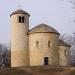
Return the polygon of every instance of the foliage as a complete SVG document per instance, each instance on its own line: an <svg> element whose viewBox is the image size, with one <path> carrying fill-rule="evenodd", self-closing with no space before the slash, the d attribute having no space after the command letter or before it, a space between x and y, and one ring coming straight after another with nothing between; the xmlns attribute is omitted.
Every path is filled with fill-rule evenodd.
<svg viewBox="0 0 75 75"><path fill-rule="evenodd" d="M0 68L5 67L11 66L10 65L10 48L8 47L4 44L0 44Z"/></svg>

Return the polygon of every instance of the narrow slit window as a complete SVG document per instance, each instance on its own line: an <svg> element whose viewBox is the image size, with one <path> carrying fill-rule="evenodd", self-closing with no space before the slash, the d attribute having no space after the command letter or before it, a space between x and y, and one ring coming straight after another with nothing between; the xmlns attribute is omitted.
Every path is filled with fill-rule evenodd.
<svg viewBox="0 0 75 75"><path fill-rule="evenodd" d="M19 16L19 23L21 23L21 16Z"/></svg>
<svg viewBox="0 0 75 75"><path fill-rule="evenodd" d="M22 16L22 23L24 23L24 16Z"/></svg>
<svg viewBox="0 0 75 75"><path fill-rule="evenodd" d="M50 47L50 41L48 41L48 47Z"/></svg>
<svg viewBox="0 0 75 75"><path fill-rule="evenodd" d="M39 43L40 42L36 41L36 48L39 48Z"/></svg>
<svg viewBox="0 0 75 75"><path fill-rule="evenodd" d="M67 55L67 51L65 49L64 54L66 57Z"/></svg>
<svg viewBox="0 0 75 75"><path fill-rule="evenodd" d="M24 16L19 16L19 23L24 23Z"/></svg>

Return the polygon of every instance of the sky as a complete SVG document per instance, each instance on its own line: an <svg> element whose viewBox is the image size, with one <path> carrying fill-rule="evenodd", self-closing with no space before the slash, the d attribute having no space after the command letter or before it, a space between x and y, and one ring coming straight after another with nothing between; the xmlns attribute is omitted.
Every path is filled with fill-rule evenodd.
<svg viewBox="0 0 75 75"><path fill-rule="evenodd" d="M26 11L31 15L30 18L30 25L29 23L30 29L35 26L41 24L39 23L44 23L50 26L55 28L60 34L65 34L63 33L70 34L71 34L75 32L75 23L73 21L75 18L75 10L71 8L74 6L69 2L71 0L1 0L0 3L0 43L4 43L8 44L10 42L11 38L10 39L11 31L10 16L10 14L16 10L21 9L25 10Z"/></svg>

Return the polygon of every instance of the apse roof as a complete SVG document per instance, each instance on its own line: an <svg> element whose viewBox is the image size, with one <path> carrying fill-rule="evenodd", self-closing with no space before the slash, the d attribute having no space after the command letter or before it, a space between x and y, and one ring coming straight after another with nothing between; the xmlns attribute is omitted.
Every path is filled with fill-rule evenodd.
<svg viewBox="0 0 75 75"><path fill-rule="evenodd" d="M59 34L59 32L53 28L45 24L40 24L30 30L30 33L39 33L43 32L48 33L46 32L55 33Z"/></svg>
<svg viewBox="0 0 75 75"><path fill-rule="evenodd" d="M70 45L65 42L64 41L60 39L59 42L59 46L69 46L70 48Z"/></svg>

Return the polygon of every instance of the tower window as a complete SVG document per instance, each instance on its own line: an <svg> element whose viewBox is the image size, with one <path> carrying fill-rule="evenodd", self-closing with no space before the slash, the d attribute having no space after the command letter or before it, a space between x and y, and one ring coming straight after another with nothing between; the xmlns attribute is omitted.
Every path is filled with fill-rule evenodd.
<svg viewBox="0 0 75 75"><path fill-rule="evenodd" d="M50 41L48 41L48 47L50 47Z"/></svg>
<svg viewBox="0 0 75 75"><path fill-rule="evenodd" d="M19 16L19 23L21 23L21 16Z"/></svg>
<svg viewBox="0 0 75 75"><path fill-rule="evenodd" d="M19 16L19 23L24 23L24 16Z"/></svg>
<svg viewBox="0 0 75 75"><path fill-rule="evenodd" d="M22 23L24 23L24 16L22 16Z"/></svg>
<svg viewBox="0 0 75 75"><path fill-rule="evenodd" d="M39 43L40 42L36 41L36 48L39 48Z"/></svg>

